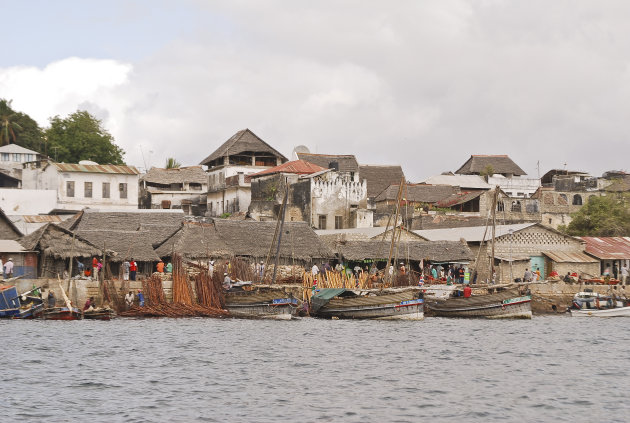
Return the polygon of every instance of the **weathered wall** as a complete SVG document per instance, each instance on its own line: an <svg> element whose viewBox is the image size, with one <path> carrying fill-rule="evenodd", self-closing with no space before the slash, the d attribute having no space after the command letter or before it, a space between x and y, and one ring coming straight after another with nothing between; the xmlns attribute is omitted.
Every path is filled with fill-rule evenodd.
<svg viewBox="0 0 630 423"><path fill-rule="evenodd" d="M311 224L320 229L335 229L335 216L341 216L344 228L352 227L350 216L350 210L352 206L363 209L367 208L367 186L366 181L360 182L347 181L343 178L339 177L329 178L328 179L318 178L311 179L311 190L312 220ZM326 216L326 227L320 227L319 222L319 216Z"/></svg>

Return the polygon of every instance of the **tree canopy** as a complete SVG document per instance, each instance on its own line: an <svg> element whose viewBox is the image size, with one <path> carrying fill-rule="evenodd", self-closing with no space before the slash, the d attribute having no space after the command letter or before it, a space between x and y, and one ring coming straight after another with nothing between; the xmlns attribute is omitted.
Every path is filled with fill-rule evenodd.
<svg viewBox="0 0 630 423"><path fill-rule="evenodd" d="M576 213L572 215L572 220L568 226L558 228L571 236L630 236L630 198L629 194L617 195L610 194L606 196L591 196L586 204Z"/></svg>
<svg viewBox="0 0 630 423"><path fill-rule="evenodd" d="M0 125L2 130L1 139L1 144L5 145L10 143L14 143L21 146L41 153L46 153L43 149L44 145L43 142L42 131L36 121L26 114L15 111L12 107L12 100L0 99Z"/></svg>
<svg viewBox="0 0 630 423"><path fill-rule="evenodd" d="M180 168L182 164L175 159L176 158L170 157L166 159L166 161L165 168L168 169Z"/></svg>
<svg viewBox="0 0 630 423"><path fill-rule="evenodd" d="M64 118L57 116L50 119L51 126L44 131L48 145L48 153L56 162L77 163L81 160L90 160L102 164L123 164L123 157L124 151L116 145L113 137L107 130L102 127L102 122L86 111L78 111Z"/></svg>

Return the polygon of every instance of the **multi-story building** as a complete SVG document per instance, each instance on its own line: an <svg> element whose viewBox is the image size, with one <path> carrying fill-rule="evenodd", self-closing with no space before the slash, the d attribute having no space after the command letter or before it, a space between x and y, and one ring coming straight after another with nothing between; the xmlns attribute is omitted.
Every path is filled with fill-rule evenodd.
<svg viewBox="0 0 630 423"><path fill-rule="evenodd" d="M200 163L208 167L207 216L220 216L227 213L247 212L251 199L251 185L246 176L282 164L288 159L247 128L236 133Z"/></svg>
<svg viewBox="0 0 630 423"><path fill-rule="evenodd" d="M78 211L84 208L113 209L138 209L138 184L139 172L134 166L118 165L101 165L88 161L82 161L78 164L57 163L50 160L40 160L40 161L25 163L22 173L22 188L29 190L55 190L57 194L57 209L72 211Z"/></svg>

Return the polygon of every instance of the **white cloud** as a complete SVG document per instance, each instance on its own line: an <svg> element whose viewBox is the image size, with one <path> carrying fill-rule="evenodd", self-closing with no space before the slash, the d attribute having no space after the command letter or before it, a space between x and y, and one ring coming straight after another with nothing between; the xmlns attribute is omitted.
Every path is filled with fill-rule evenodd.
<svg viewBox="0 0 630 423"><path fill-rule="evenodd" d="M199 14L211 23L192 27L184 38L176 38L151 56L128 63L106 60L71 58L54 62L42 69L19 67L0 69L1 97L14 99L13 106L46 125L49 116L69 114L82 106L100 117L126 152L128 163L162 165L166 157L174 156L185 164L196 164L236 131L248 127L287 156L295 145L303 144L320 153L354 153L364 163L400 163L411 180L458 168L470 154L507 154L532 175L539 159L542 171L563 165L596 173L615 168L628 168L628 121L624 114L630 105L630 78L628 62L630 4L622 2L607 8L587 2L449 1L430 2L402 1L389 4L365 1L347 2L198 2ZM595 146L603 154L591 154Z"/></svg>

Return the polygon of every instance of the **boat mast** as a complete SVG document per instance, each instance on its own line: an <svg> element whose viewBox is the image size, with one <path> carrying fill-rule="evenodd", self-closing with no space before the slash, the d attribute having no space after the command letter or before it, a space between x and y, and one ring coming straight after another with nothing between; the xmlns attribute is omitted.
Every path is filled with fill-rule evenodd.
<svg viewBox="0 0 630 423"><path fill-rule="evenodd" d="M403 184L405 184L404 177L402 177L397 196L395 217L394 220L389 254L387 264L385 269L386 275L386 282L390 282L393 277L393 273L390 278L389 270L391 263L392 257L396 240L396 231L398 224L398 220L400 209L400 203L402 195L403 189Z"/></svg>
<svg viewBox="0 0 630 423"><path fill-rule="evenodd" d="M494 274L495 245L496 218L496 212L498 197L499 189L499 185L495 186L495 190L493 198L492 209L492 236L491 245L490 268L490 281L492 281Z"/></svg>

